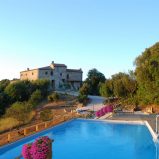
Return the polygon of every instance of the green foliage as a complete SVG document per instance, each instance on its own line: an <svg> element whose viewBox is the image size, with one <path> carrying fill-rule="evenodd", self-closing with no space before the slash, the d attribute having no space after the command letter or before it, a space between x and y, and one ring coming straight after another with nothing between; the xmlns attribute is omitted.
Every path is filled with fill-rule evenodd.
<svg viewBox="0 0 159 159"><path fill-rule="evenodd" d="M138 90L137 94L141 104L159 104L159 43L156 43L155 45L145 50L142 54L143 55L138 56L135 61L136 68L135 73L138 85Z"/></svg>
<svg viewBox="0 0 159 159"><path fill-rule="evenodd" d="M49 80L37 80L32 82L27 80L21 81L17 81L10 83L10 81L8 80L3 80L1 81L0 82L0 115L2 115L5 111L6 107L16 102L21 102L28 101L29 99L28 106L29 104L31 109L31 107L35 107L43 98L45 98L48 93L49 85L50 85Z"/></svg>
<svg viewBox="0 0 159 159"><path fill-rule="evenodd" d="M52 119L53 118L53 114L51 110L47 109L46 109L40 112L40 119L43 121L47 121Z"/></svg>
<svg viewBox="0 0 159 159"><path fill-rule="evenodd" d="M5 89L5 93L8 94L9 98L10 97L12 103L18 101L22 101L20 102L25 101L26 101L28 100L30 96L29 91L31 90L28 90L28 85L26 85L30 83L31 82L21 81L17 81L19 82L15 82L8 85Z"/></svg>
<svg viewBox="0 0 159 159"><path fill-rule="evenodd" d="M38 104L39 104L42 99L41 91L37 89L37 90L33 92L29 100L29 102L34 109Z"/></svg>
<svg viewBox="0 0 159 159"><path fill-rule="evenodd" d="M132 97L137 89L137 84L135 79L133 75L132 71L128 73L130 74L122 73L120 71L120 73L113 75L112 74L112 78L105 81L106 82L100 85L100 93L101 95L106 97L110 97L114 96L124 98L128 97Z"/></svg>
<svg viewBox="0 0 159 159"><path fill-rule="evenodd" d="M58 93L56 92L52 93L52 94L48 96L48 101L52 102L56 101L55 102L59 100L60 97Z"/></svg>
<svg viewBox="0 0 159 159"><path fill-rule="evenodd" d="M5 88L9 85L10 81L7 79L3 79L5 80L1 80L0 83L0 91L4 91Z"/></svg>
<svg viewBox="0 0 159 159"><path fill-rule="evenodd" d="M88 97L89 96L85 95L80 94L78 97L78 101L81 103L85 104L83 105L87 104L88 98Z"/></svg>
<svg viewBox="0 0 159 159"><path fill-rule="evenodd" d="M109 79L104 82L106 83L101 83L100 86L99 91L101 96L105 97L109 97L114 96L113 91L113 81L110 79Z"/></svg>
<svg viewBox="0 0 159 159"><path fill-rule="evenodd" d="M46 79L43 79L39 80L33 81L33 83L35 86L35 88L40 90L42 94L43 97L46 97L48 94L49 87L50 85L50 81Z"/></svg>
<svg viewBox="0 0 159 159"><path fill-rule="evenodd" d="M99 87L100 83L106 82L105 81L105 76L100 72L96 69L91 69L93 70L89 70L86 80L85 79L83 86L81 86L85 88L81 88L81 92L83 95L86 91L86 94L95 95L99 95Z"/></svg>
<svg viewBox="0 0 159 159"><path fill-rule="evenodd" d="M28 120L31 110L30 109L30 105L29 105L25 102L17 102L12 105L11 106L11 107L7 109L6 114L7 117L11 117L17 119L19 122L24 123Z"/></svg>
<svg viewBox="0 0 159 159"><path fill-rule="evenodd" d="M7 94L3 92L0 92L0 115L4 114L5 110L9 103L9 98Z"/></svg>
<svg viewBox="0 0 159 159"><path fill-rule="evenodd" d="M88 83L84 83L80 89L79 92L81 95L88 95L89 93L89 87Z"/></svg>

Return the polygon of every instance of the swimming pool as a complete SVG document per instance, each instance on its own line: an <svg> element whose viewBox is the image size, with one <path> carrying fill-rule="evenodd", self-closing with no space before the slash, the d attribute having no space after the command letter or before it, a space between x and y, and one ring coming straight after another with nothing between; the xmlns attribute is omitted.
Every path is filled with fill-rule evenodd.
<svg viewBox="0 0 159 159"><path fill-rule="evenodd" d="M69 121L39 133L23 139L12 144L0 148L0 159L15 159L15 157L19 156L21 152L22 145L26 143L31 142L37 137L46 135L53 139L54 139L53 148L53 159L156 159L156 146L152 139L152 137L149 131L145 125L128 124L114 123L109 123L101 121L88 120L80 119L76 119Z"/></svg>

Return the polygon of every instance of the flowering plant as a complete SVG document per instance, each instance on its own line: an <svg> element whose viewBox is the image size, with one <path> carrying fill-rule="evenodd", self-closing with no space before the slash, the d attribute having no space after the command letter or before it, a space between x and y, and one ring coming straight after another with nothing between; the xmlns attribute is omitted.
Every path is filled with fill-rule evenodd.
<svg viewBox="0 0 159 159"><path fill-rule="evenodd" d="M29 145L24 145L22 150L22 154L25 159L47 159L49 155L51 152L51 146L52 140L50 139L48 138L50 137L45 136L41 137L35 140L36 141Z"/></svg>
<svg viewBox="0 0 159 159"><path fill-rule="evenodd" d="M108 105L104 107L99 110L95 113L96 117L100 117L106 114L107 113L113 112L113 106L112 105Z"/></svg>
<svg viewBox="0 0 159 159"><path fill-rule="evenodd" d="M29 144L25 144L24 146L23 144L22 151L22 156L26 159L32 159L31 152L30 153L31 147L33 145Z"/></svg>

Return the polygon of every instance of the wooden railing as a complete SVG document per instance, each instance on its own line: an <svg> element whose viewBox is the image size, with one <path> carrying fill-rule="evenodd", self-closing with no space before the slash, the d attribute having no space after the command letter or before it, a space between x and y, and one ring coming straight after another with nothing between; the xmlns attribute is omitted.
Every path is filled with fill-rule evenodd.
<svg viewBox="0 0 159 159"><path fill-rule="evenodd" d="M72 112L68 113L65 113L67 114L61 116L61 115L54 117L54 119L49 121L39 123L34 125L19 129L19 130L10 131L10 132L0 135L0 146L5 145L5 144L13 142L22 138L26 136L28 136L37 132L41 131L50 127L52 127L63 122L71 119L80 117L81 116L76 113Z"/></svg>

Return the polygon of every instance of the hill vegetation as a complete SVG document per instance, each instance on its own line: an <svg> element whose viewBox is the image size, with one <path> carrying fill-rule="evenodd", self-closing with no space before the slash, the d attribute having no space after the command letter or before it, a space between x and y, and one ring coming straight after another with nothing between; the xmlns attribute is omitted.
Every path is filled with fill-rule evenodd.
<svg viewBox="0 0 159 159"><path fill-rule="evenodd" d="M103 80L105 79L104 75L95 69L90 70L88 74L88 77L84 82L81 88L80 89L80 94L85 95L91 94L95 95L99 95L106 97L116 97L120 99L120 102L122 102L126 104L130 104L135 106L140 105L145 105L154 104L159 105L159 43L157 43L151 47L146 49L141 55L136 58L134 63L135 67L136 67L134 71L128 71L128 73L122 72L120 72L111 76L111 78Z"/></svg>

